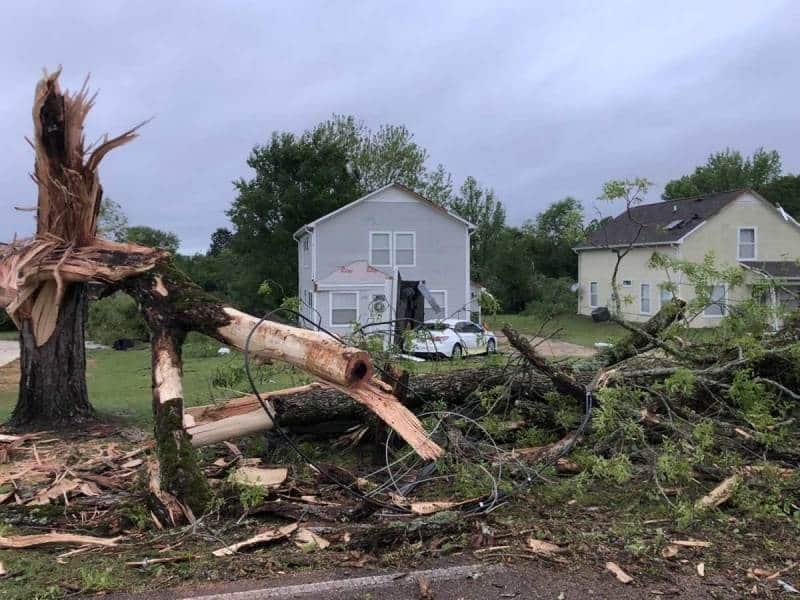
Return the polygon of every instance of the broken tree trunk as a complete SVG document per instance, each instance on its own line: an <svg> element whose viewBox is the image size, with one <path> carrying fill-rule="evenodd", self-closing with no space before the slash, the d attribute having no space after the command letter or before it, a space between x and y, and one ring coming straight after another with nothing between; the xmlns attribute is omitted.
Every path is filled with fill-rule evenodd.
<svg viewBox="0 0 800 600"><path fill-rule="evenodd" d="M21 376L18 399L10 420L10 426L18 428L28 428L34 425L41 425L49 427L90 420L95 416L88 399L85 372L86 367L84 337L84 324L86 317L86 284L75 284L67 288L58 311L58 328L44 344L37 346L32 319L23 320L20 336L21 356L20 362ZM48 286L43 286L43 292L47 293Z"/></svg>
<svg viewBox="0 0 800 600"><path fill-rule="evenodd" d="M18 427L44 426L51 427L79 422L91 418L93 413L88 397L85 375L84 325L86 315L86 283L62 276L60 269L75 248L91 244L94 239L102 192L97 173L97 166L107 151L134 138L132 130L112 140L104 140L87 158L83 137L83 121L93 102L84 85L76 95L60 91L57 72L43 77L36 86L33 108L34 133L31 142L35 152L34 178L38 191L35 238L21 243L13 243L0 251L0 308L5 308L21 332L21 385L11 424ZM35 267L43 261L49 262L51 270L39 272Z"/></svg>

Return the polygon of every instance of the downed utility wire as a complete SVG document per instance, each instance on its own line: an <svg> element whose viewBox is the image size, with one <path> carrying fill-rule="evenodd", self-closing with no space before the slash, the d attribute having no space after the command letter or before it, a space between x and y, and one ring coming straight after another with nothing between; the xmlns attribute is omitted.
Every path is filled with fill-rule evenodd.
<svg viewBox="0 0 800 600"><path fill-rule="evenodd" d="M247 337L244 350L244 370L251 388L260 405L272 422L279 434L300 457L326 479L363 503L403 514L412 514L412 510L398 505L377 500L374 496L390 485L400 493L432 479L432 464L428 464L420 470L415 481L401 488L397 481L410 473L414 466L409 467L398 479L392 471L392 467L405 460L412 452L392 461L389 458L389 443L393 430L386 439L386 464L366 477L371 477L386 470L390 480L369 493L364 493L341 481L331 474L328 469L322 469L301 449L278 423L276 414L260 395L250 370L250 341L255 330L264 322L280 312L288 314L310 325L316 330L326 334L344 346L346 341L340 336L292 309L281 307L266 313L251 330ZM483 465L477 465L492 479L492 491L488 494L462 506L461 511L471 515L486 514L532 486L535 480L541 478L544 470L554 465L556 461L570 452L589 423L593 407L592 391L586 390L583 418L564 447L540 464L535 471L529 470L525 478L508 491L500 492L501 468L496 479ZM480 428L499 454L499 448L485 429L472 419L456 411L424 413L424 416L436 416L439 420L427 437L431 437L444 422L446 416L467 420ZM417 393L392 373L374 364L375 369L397 386L417 397ZM380 323L387 325L395 324L398 320Z"/></svg>

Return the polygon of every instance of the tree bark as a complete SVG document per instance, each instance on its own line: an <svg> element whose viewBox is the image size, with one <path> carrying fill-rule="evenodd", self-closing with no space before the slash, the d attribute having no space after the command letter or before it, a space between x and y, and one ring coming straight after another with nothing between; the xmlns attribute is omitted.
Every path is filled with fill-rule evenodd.
<svg viewBox="0 0 800 600"><path fill-rule="evenodd" d="M85 375L84 325L87 311L86 284L74 284L67 287L58 312L58 327L46 343L40 346L36 345L33 322L29 319L23 320L20 338L21 356L20 366L21 374L18 401L9 423L15 427L57 427L93 419L95 415L92 407L89 403Z"/></svg>

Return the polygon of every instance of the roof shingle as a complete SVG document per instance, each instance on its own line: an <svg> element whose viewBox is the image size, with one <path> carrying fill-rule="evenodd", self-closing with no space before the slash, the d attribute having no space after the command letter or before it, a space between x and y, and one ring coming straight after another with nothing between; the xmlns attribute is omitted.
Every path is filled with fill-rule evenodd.
<svg viewBox="0 0 800 600"><path fill-rule="evenodd" d="M587 239L576 246L575 250L626 246L632 243L639 245L655 245L675 243L700 224L716 214L725 206L749 190L736 190L635 206L614 218L603 227L589 235Z"/></svg>

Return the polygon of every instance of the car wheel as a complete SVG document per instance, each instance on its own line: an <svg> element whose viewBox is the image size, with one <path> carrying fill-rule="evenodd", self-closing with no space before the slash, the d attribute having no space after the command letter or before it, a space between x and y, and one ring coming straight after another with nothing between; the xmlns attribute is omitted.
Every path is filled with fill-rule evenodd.
<svg viewBox="0 0 800 600"><path fill-rule="evenodd" d="M490 339L487 343L487 354L494 354L496 351L496 343L494 339Z"/></svg>
<svg viewBox="0 0 800 600"><path fill-rule="evenodd" d="M451 355L451 359L456 360L463 358L463 350L460 344L456 343L453 347Z"/></svg>

